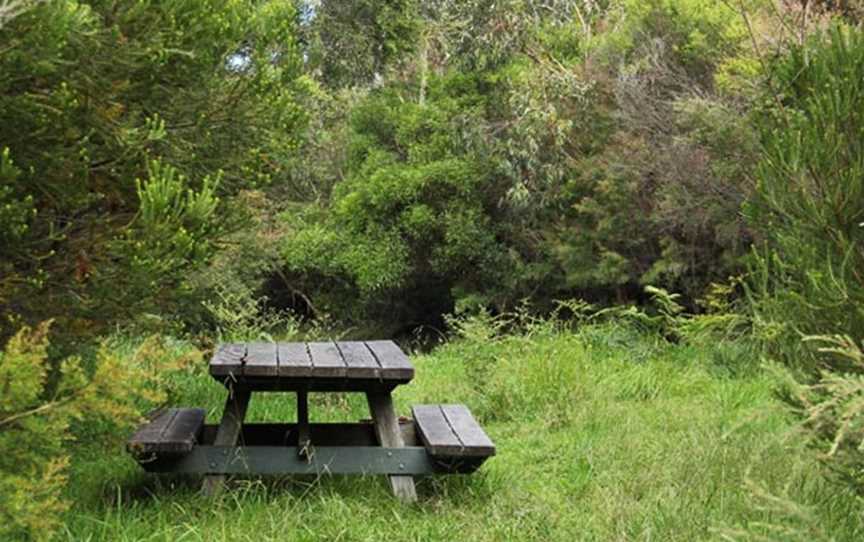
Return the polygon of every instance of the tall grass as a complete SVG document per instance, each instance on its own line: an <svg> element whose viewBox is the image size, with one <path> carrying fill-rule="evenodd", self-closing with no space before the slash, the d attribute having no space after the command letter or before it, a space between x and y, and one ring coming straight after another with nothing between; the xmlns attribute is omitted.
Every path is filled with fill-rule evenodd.
<svg viewBox="0 0 864 542"><path fill-rule="evenodd" d="M797 539L856 540L864 536L861 501L822 479L814 455L791 438L794 422L771 394L776 383L768 373L738 377L717 365L717 345L674 343L625 325L605 324L566 330L550 322L532 322L517 333L504 333L494 322L480 319L463 323L462 337L413 360L417 369L416 380L395 393L399 412L407 415L411 403L458 402L468 404L498 445L498 454L473 476L427 478L419 481L420 502L409 506L394 501L380 477L326 477L319 479L237 479L223 498L213 501L199 496L197 478L157 478L144 474L122 451L91 448L83 441L77 450L69 494L74 503L61 538L73 540L613 540ZM177 378L175 404L206 406L210 422L218 418L225 392L198 366ZM311 409L315 420L353 420L369 416L361 396L329 397L313 394ZM253 398L251 417L257 420L294 419L292 396Z"/></svg>

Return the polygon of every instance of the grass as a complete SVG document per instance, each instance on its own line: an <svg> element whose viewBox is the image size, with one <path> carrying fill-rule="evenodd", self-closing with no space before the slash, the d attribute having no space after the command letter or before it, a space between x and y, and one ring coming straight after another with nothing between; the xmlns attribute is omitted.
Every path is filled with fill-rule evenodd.
<svg viewBox="0 0 864 542"><path fill-rule="evenodd" d="M788 540L860 540L864 535L861 501L825 481L811 452L797 443L791 419L773 397L774 380L759 369L729 371L728 351L747 352L729 345L674 344L619 326L595 326L572 332L541 323L520 334L496 336L485 323L464 327L464 337L413 359L418 372L413 383L396 391L399 413L408 413L411 403L460 402L468 404L498 446L498 454L470 477L442 477L419 480L420 503L405 506L392 499L382 477L328 477L320 479L249 479L232 481L231 490L215 501L198 496L199 479L161 478L144 474L121 450L78 444L67 497L74 503L59 539L82 540L665 540L767 539ZM210 421L218 419L225 392L198 366L174 380L175 404L205 406ZM362 396L311 396L313 420L353 420L369 416ZM273 395L253 400L249 414L256 420L293 419L293 398Z"/></svg>

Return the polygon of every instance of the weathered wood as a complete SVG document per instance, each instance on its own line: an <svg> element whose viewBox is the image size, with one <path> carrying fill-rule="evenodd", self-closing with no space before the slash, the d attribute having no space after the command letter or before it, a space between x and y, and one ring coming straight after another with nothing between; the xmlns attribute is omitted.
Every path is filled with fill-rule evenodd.
<svg viewBox="0 0 864 542"><path fill-rule="evenodd" d="M391 341L371 341L367 343L347 341L341 342L227 344L220 347L211 361L210 370L212 376L228 387L246 388L255 391L295 391L304 389L308 391L367 391L388 392L398 385L409 382L413 377L414 371L407 356Z"/></svg>
<svg viewBox="0 0 864 542"><path fill-rule="evenodd" d="M461 456L490 456L495 454L495 445L482 428L465 405L454 404L452 405L442 405L441 409L451 427L463 446Z"/></svg>
<svg viewBox="0 0 864 542"><path fill-rule="evenodd" d="M154 454L182 454L189 453L198 441L198 436L204 424L205 410L196 408L173 408L160 411L151 421L139 428L136 432L127 442L127 450L138 458Z"/></svg>
<svg viewBox="0 0 864 542"><path fill-rule="evenodd" d="M247 389L229 390L229 396L226 402L222 418L214 442L215 446L233 446L237 443L238 437L241 433L243 421L244 421L251 394ZM205 494L212 496L217 494L222 488L224 484L224 475L212 475L205 478L202 490Z"/></svg>
<svg viewBox="0 0 864 542"><path fill-rule="evenodd" d="M488 457L495 454L495 446L474 418L465 405L418 405L411 408L419 437L431 455L438 457Z"/></svg>
<svg viewBox="0 0 864 542"><path fill-rule="evenodd" d="M406 354L392 341L366 341L366 346L374 356L380 367L380 377L383 379L394 379L410 381L414 375L414 368Z"/></svg>
<svg viewBox="0 0 864 542"><path fill-rule="evenodd" d="M448 422L442 410L440 405L417 405L412 407L412 413L420 439L431 455L436 456L454 456L461 455L463 447L462 443Z"/></svg>
<svg viewBox="0 0 864 542"><path fill-rule="evenodd" d="M346 375L346 365L339 350L334 342L313 342L308 344L309 351L312 365L312 376L319 378L325 377L330 378L344 378Z"/></svg>
<svg viewBox="0 0 864 542"><path fill-rule="evenodd" d="M283 343L278 343L278 354L279 362L278 373L280 377L307 377L311 376L312 368L311 360L306 343Z"/></svg>
<svg viewBox="0 0 864 542"><path fill-rule="evenodd" d="M243 361L246 353L246 344L223 344L218 347L210 361L209 367L211 375L215 377L241 377Z"/></svg>
<svg viewBox="0 0 864 542"><path fill-rule="evenodd" d="M375 357L364 342L337 342L337 346L341 353L347 367L346 376L349 378L369 378L374 379L379 377L379 373L380 367Z"/></svg>
<svg viewBox="0 0 864 542"><path fill-rule="evenodd" d="M154 451L151 447L152 443L159 441L164 432L177 414L177 409L163 409L151 414L148 422L139 427L133 436L127 442L127 450L134 455L142 455L146 453L153 453Z"/></svg>
<svg viewBox="0 0 864 542"><path fill-rule="evenodd" d="M374 421L376 434L381 446L388 448L399 448L404 446L398 421L393 404L392 398L389 393L367 393L367 401ZM413 502L417 500L413 477L409 476L390 475L389 479L392 491L397 498L407 502Z"/></svg>
<svg viewBox="0 0 864 542"><path fill-rule="evenodd" d="M216 379L227 387L240 387L248 389L254 392L295 392L299 390L306 390L310 392L365 392L369 391L388 392L407 381L337 377L330 376L320 377L309 376L303 377L253 377L240 375L237 379L221 378Z"/></svg>
<svg viewBox="0 0 864 542"><path fill-rule="evenodd" d="M277 347L276 343L268 343L260 342L246 344L246 354L244 359L243 372L244 376L272 376L274 377L278 375L278 364Z"/></svg>

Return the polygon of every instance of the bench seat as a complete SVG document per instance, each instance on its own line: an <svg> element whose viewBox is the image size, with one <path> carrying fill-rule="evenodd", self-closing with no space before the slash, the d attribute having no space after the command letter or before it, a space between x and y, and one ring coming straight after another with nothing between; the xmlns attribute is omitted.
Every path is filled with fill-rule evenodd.
<svg viewBox="0 0 864 542"><path fill-rule="evenodd" d="M141 426L127 442L127 450L137 458L155 455L182 455L190 453L199 440L200 434L204 426L205 410L200 408L171 408L158 411L147 423Z"/></svg>
<svg viewBox="0 0 864 542"><path fill-rule="evenodd" d="M416 405L412 409L416 432L429 454L438 459L471 460L479 466L479 462L495 454L495 446L465 405L455 404L451 405Z"/></svg>

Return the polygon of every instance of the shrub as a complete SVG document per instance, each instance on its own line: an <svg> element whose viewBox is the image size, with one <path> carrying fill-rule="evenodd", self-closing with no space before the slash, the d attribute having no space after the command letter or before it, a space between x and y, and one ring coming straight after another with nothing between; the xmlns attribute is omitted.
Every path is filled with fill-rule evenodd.
<svg viewBox="0 0 864 542"><path fill-rule="evenodd" d="M508 252L501 240L507 225L495 220L504 188L490 174L490 165L480 152L473 151L476 126L483 124L483 101L477 89L481 82L474 77L453 76L433 79L425 106L404 98L408 88L393 88L375 93L356 107L352 116L347 179L336 186L329 207L322 214L311 210L300 216L285 216L294 223L294 232L286 237L282 252L288 269L315 293L316 303L331 311L338 309L344 314L385 310L392 319L394 311L408 319L416 318L411 302L403 303L406 291L437 298L438 313L452 310L452 300L468 294L486 294L496 291L508 262Z"/></svg>
<svg viewBox="0 0 864 542"><path fill-rule="evenodd" d="M47 359L49 323L33 329L25 327L11 338L0 355L0 492L0 537L48 539L60 523L62 512L69 506L62 497L70 457L65 447L73 434L70 428L73 422L99 422L113 428L124 428L139 420L142 407L159 403L166 398L162 382L166 371L178 365L178 361L167 355L156 340L144 342L130 359L120 357L106 344L99 350L92 368L88 369L79 357L71 357L54 366Z"/></svg>
<svg viewBox="0 0 864 542"><path fill-rule="evenodd" d="M831 369L823 369L815 383L795 386L795 401L805 419L804 425L811 439L823 451L822 460L837 477L860 495L864 495L864 348L848 336L837 335L833 336L810 336L807 340L821 345L817 352L831 356L826 364Z"/></svg>
<svg viewBox="0 0 864 542"><path fill-rule="evenodd" d="M97 336L131 314L156 310L170 312L175 298L184 296L182 278L207 261L227 222L226 203L239 189L268 182L281 168L268 155L289 145L304 118L295 100L304 87L299 78L302 61L294 36L295 10L292 2L258 2L225 0L82 2L27 2L9 3L30 8L0 26L0 239L0 313L17 315L28 325L54 317L56 335ZM0 341L7 339L18 326L0 320Z"/></svg>
<svg viewBox="0 0 864 542"><path fill-rule="evenodd" d="M862 134L864 103L864 30L839 25L828 32L815 35L777 61L772 70L772 88L779 94L768 96L759 121L763 151L756 174L755 194L744 209L748 219L765 243L755 255L749 284L754 322L769 349L787 363L815 373L818 367L815 355L801 345L800 337L831 329L854 338L864 336L864 138Z"/></svg>

